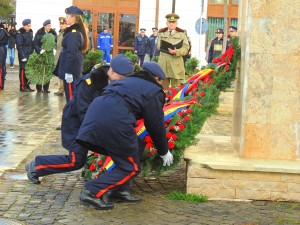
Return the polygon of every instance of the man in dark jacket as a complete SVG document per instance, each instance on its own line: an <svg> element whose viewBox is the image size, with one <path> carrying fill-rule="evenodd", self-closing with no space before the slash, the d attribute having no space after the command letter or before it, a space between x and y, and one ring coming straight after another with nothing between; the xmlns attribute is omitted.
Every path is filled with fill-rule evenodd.
<svg viewBox="0 0 300 225"><path fill-rule="evenodd" d="M80 144L90 150L111 156L115 166L114 170L103 174L98 178L85 183L85 189L80 196L81 204L100 209L112 208L113 204L109 202L105 202L103 196L105 193L127 183L140 173L140 163L141 155L138 137L134 128L138 119L144 119L145 127L154 142L158 152L163 160L163 165L168 166L173 163L173 156L168 149L168 145L166 137L166 133L163 108L165 100L165 95L161 85L163 79L165 79L165 75L161 68L157 63L151 62L146 62L143 66L143 70L132 75L127 76L121 80L115 81L106 87L102 95L94 100L89 108L78 133L77 140Z"/></svg>
<svg viewBox="0 0 300 225"><path fill-rule="evenodd" d="M6 45L8 44L9 34L5 28L4 27L1 20L0 27L0 91L4 89L4 86L6 74L6 64L7 50Z"/></svg>
<svg viewBox="0 0 300 225"><path fill-rule="evenodd" d="M219 28L218 28L216 32L216 36L211 42L210 49L209 47L208 59L208 63L211 63L213 60L214 59L218 57L222 54L223 44L223 36L224 32L223 29ZM228 42L226 46L228 47Z"/></svg>
<svg viewBox="0 0 300 225"><path fill-rule="evenodd" d="M34 90L30 88L29 84L30 84L28 80L25 75L25 66L28 60L29 56L33 51L33 32L31 29L31 20L29 19L24 19L22 23L23 27L18 30L16 36L16 43L18 52L18 56L20 68L19 73L20 87L20 91L24 92L33 91L35 91Z"/></svg>
<svg viewBox="0 0 300 225"><path fill-rule="evenodd" d="M10 62L10 68L14 68L15 53L16 43L16 34L17 32L15 28L15 24L16 23L12 24L8 32L9 32L10 36L9 38L8 49L8 54Z"/></svg>
<svg viewBox="0 0 300 225"><path fill-rule="evenodd" d="M140 33L136 38L135 36L134 43L134 51L136 55L137 53L139 60L139 65L141 66L143 65L145 56L147 52L148 44L148 38L145 34L146 29L142 28L140 29Z"/></svg>
<svg viewBox="0 0 300 225"><path fill-rule="evenodd" d="M148 53L150 57L150 61L152 61L153 56L157 56L159 55L159 51L156 48L156 41L158 33L158 29L156 28L152 28L153 33L149 38L147 53Z"/></svg>
<svg viewBox="0 0 300 225"><path fill-rule="evenodd" d="M57 33L51 27L51 20L49 19L45 21L44 20L43 27L39 29L35 35L34 40L34 48L37 54L42 54L46 51L45 50L41 48L42 44L42 39L45 34L50 33L54 35L56 42L57 40ZM44 94L50 93L49 89L50 81L49 82L42 85L38 84L36 85L37 93L46 93Z"/></svg>
<svg viewBox="0 0 300 225"><path fill-rule="evenodd" d="M57 173L67 172L77 170L81 168L85 165L87 157L88 149L79 145L76 141L76 137L90 103L97 97L101 95L104 87L113 80L121 79L128 74L133 74L134 66L131 60L127 57L123 55L116 55L111 61L111 67L103 66L80 78L75 82L76 90L73 97L65 106L63 110L62 123L61 128L62 132L62 146L69 151L69 155L58 155L36 156L34 160L30 162L26 165L26 169L28 178L32 183L36 184L40 183L39 177ZM117 70L122 66L122 71Z"/></svg>

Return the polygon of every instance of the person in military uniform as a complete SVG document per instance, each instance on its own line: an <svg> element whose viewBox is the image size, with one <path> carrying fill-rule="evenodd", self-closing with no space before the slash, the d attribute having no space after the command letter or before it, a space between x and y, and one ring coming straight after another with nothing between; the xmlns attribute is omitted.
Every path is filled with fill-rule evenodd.
<svg viewBox="0 0 300 225"><path fill-rule="evenodd" d="M147 36L145 35L146 29L142 28L140 29L140 33L139 35L135 37L134 42L134 53L138 55L139 61L139 65L141 66L143 65L145 56L147 52L148 42L149 40Z"/></svg>
<svg viewBox="0 0 300 225"><path fill-rule="evenodd" d="M6 45L8 44L9 36L10 36L8 32L4 27L2 18L0 15L1 20L0 27L0 91L5 89L4 88L5 81L6 75L6 64L7 50Z"/></svg>
<svg viewBox="0 0 300 225"><path fill-rule="evenodd" d="M223 36L224 32L223 29L219 28L216 31L216 37L212 40L209 48L208 57L208 63L211 63L213 60L214 59L218 57L222 54L223 44ZM226 48L228 48L228 42L226 45Z"/></svg>
<svg viewBox="0 0 300 225"><path fill-rule="evenodd" d="M158 152L162 159L164 166L170 166L173 162L173 156L168 149L168 145L166 137L166 133L163 108L165 101L165 95L161 85L162 82L165 78L165 74L157 63L153 62L145 62L142 68L142 70L112 83L106 87L102 95L94 100L91 104L80 128L76 140L83 146L90 150L111 156L115 166L114 170L104 174L97 178L85 183L85 188L80 196L81 204L98 209L103 209L112 208L113 204L104 200L104 196L107 192L127 183L139 174L140 170L140 162L142 151L135 129L137 120L144 119L145 127L154 142Z"/></svg>
<svg viewBox="0 0 300 225"><path fill-rule="evenodd" d="M40 184L39 178L47 175L72 171L82 168L86 162L88 151L88 149L79 145L76 141L76 136L84 118L87 110L93 99L101 95L104 87L108 85L109 82L120 79L129 74L133 73L134 66L131 60L127 56L121 55L117 55L112 60L110 66L102 66L93 70L88 74L80 78L75 82L76 90L72 99L64 107L63 112L61 129L62 137L62 146L69 151L69 155L56 155L36 156L34 160L26 164L26 168L28 179L35 184Z"/></svg>
<svg viewBox="0 0 300 225"><path fill-rule="evenodd" d="M230 39L234 37L238 36L237 29L238 28L234 26L230 26L229 29L229 33Z"/></svg>
<svg viewBox="0 0 300 225"><path fill-rule="evenodd" d="M74 89L74 81L80 78L82 74L83 58L83 53L88 52L88 37L85 28L84 23L82 18L83 12L82 10L75 6L71 6L65 9L66 19L68 27L64 31L62 43L62 50L59 57L58 63L54 71L55 75L64 80L64 85L65 95L67 102L71 100L73 95Z"/></svg>
<svg viewBox="0 0 300 225"><path fill-rule="evenodd" d="M59 33L57 39L57 46L55 54L55 65L57 65L60 53L61 53L62 47L62 42L64 30L67 28L66 18L64 17L59 17L59 24L60 28ZM54 92L55 95L59 96L63 96L64 90L64 84L63 79L58 79L60 80L59 84L59 88L57 92Z"/></svg>
<svg viewBox="0 0 300 225"><path fill-rule="evenodd" d="M160 29L157 40L157 49L160 50L160 56L158 62L160 66L161 66L167 77L163 84L164 89L168 90L169 86L174 87L179 86L185 77L185 68L183 58L183 56L187 54L189 49L189 43L186 35L184 32L184 30L177 27L177 22L180 17L176 14L174 13L166 15L167 23L166 21L167 28ZM179 44L181 48L168 48L167 51L161 51L162 44L161 46L162 41L165 41L173 45Z"/></svg>
<svg viewBox="0 0 300 225"><path fill-rule="evenodd" d="M152 60L153 56L157 56L159 55L159 51L156 48L156 41L158 33L158 29L154 27L153 29L152 27L152 33L153 31L152 35L150 35L148 43L148 48L147 53L148 53L150 57L150 61Z"/></svg>
<svg viewBox="0 0 300 225"><path fill-rule="evenodd" d="M42 39L45 34L51 33L55 37L55 41L57 41L57 35L56 31L51 28L51 21L52 20L48 19L43 23L43 27L38 30L35 35L34 40L34 48L37 54L42 54L46 51L45 50L41 48L42 44ZM37 93L42 93L46 94L50 93L49 89L50 81L49 82L42 85L38 84L36 84L36 87Z"/></svg>
<svg viewBox="0 0 300 225"><path fill-rule="evenodd" d="M19 65L20 65L19 73L20 87L20 91L25 92L35 91L34 90L30 88L29 82L25 74L25 66L29 57L30 53L31 55L34 50L33 45L33 32L31 28L31 20L29 19L24 19L22 22L23 27L22 27L17 31L16 38L16 44L18 52Z"/></svg>

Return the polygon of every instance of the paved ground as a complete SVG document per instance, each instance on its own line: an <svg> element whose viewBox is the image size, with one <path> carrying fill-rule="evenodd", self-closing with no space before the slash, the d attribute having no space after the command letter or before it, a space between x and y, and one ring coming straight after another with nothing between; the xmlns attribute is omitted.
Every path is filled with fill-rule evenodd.
<svg viewBox="0 0 300 225"><path fill-rule="evenodd" d="M64 104L64 98L54 96L52 92L56 91L55 81L51 83L51 93L47 95L38 95L34 93L19 93L18 86L17 69L9 70L5 92L0 93L0 175L2 173L0 180L0 224L14 224L7 221L9 219L26 224L165 224L236 224L240 225L273 224L300 224L300 203L286 203L261 201L243 202L210 201L200 204L194 204L168 200L165 195L174 189L185 191L185 164L183 163L174 170L158 178L153 177L137 178L132 185L133 193L142 197L143 201L138 204L116 204L115 209L107 211L99 211L79 206L79 196L84 182L81 176L81 171L63 174L52 175L44 178L41 185L35 185L27 182L24 165L36 155L41 154L58 154L67 152L60 146L60 132L54 129L59 124L61 111ZM211 117L202 132L219 135L230 135L231 125L231 114L220 114Z"/></svg>

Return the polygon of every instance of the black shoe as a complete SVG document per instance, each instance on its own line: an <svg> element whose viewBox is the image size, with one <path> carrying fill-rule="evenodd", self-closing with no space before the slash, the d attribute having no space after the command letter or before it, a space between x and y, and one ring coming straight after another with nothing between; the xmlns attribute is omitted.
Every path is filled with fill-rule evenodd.
<svg viewBox="0 0 300 225"><path fill-rule="evenodd" d="M61 126L57 126L59 127L56 127L56 130L61 130Z"/></svg>
<svg viewBox="0 0 300 225"><path fill-rule="evenodd" d="M43 93L46 94L50 93L50 91L48 90L44 90Z"/></svg>
<svg viewBox="0 0 300 225"><path fill-rule="evenodd" d="M35 162L34 161L30 161L32 162L27 163L25 167L25 168L27 172L27 176L30 181L35 184L40 184L39 178L36 172L35 166Z"/></svg>
<svg viewBox="0 0 300 225"><path fill-rule="evenodd" d="M130 192L126 191L109 191L108 194L107 194L110 199L115 202L120 202L135 203L140 202L142 199L139 197L132 196Z"/></svg>
<svg viewBox="0 0 300 225"><path fill-rule="evenodd" d="M110 202L106 202L103 200L99 198L98 198L89 191L90 190L84 189L80 196L80 204L83 205L94 208L98 210L105 210L112 209L114 206L114 204Z"/></svg>
<svg viewBox="0 0 300 225"><path fill-rule="evenodd" d="M32 89L31 89L28 85L27 90L28 92L32 92L36 90Z"/></svg>
<svg viewBox="0 0 300 225"><path fill-rule="evenodd" d="M63 92L58 91L53 93L55 94L53 95L62 96L63 96Z"/></svg>

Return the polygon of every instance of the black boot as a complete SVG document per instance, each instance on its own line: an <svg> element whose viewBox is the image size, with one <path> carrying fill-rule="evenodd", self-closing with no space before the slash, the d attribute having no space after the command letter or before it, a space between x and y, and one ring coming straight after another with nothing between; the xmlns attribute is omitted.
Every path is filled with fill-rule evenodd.
<svg viewBox="0 0 300 225"><path fill-rule="evenodd" d="M105 210L112 209L114 206L114 204L108 201L106 202L102 199L104 198L98 198L89 191L90 190L84 189L81 194L80 197L80 204L83 205L94 208L98 210Z"/></svg>
<svg viewBox="0 0 300 225"><path fill-rule="evenodd" d="M25 167L25 168L27 172L27 176L30 181L35 184L40 184L39 178L36 172L35 166L35 162L34 161L30 161L32 162L27 163Z"/></svg>
<svg viewBox="0 0 300 225"><path fill-rule="evenodd" d="M107 194L110 199L114 202L120 202L135 203L140 202L142 199L139 197L132 196L130 192L126 191L120 191L114 190L116 191L109 191Z"/></svg>

